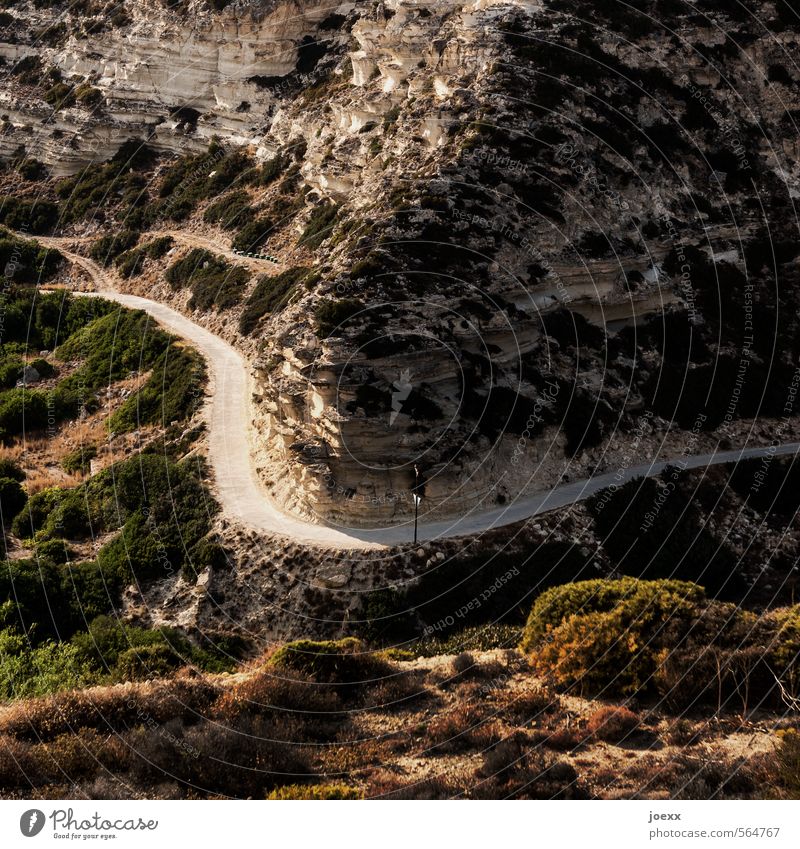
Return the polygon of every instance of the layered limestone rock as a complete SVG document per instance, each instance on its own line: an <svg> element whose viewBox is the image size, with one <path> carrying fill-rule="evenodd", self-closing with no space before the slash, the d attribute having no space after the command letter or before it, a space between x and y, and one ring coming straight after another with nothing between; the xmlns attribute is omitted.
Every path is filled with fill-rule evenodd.
<svg viewBox="0 0 800 849"><path fill-rule="evenodd" d="M0 155L10 155L22 144L60 175L74 173L91 162L107 160L128 138L146 138L155 149L178 153L205 148L213 136L241 145L259 144L269 130L270 114L282 97L281 80L296 69L305 39L326 49L340 37L335 30L325 29L320 39L319 26L340 8L320 0L274 0L230 5L216 13L203 2L192 2L185 11L173 11L157 0L143 0L125 5L127 23L87 35L77 31L80 14L19 4L26 14L24 31L12 43L0 41L0 56L8 66L32 55L67 78L84 77L103 94L102 107L89 109L77 106L55 112L34 92L5 87L0 102L6 128L0 139ZM33 33L58 26L64 20L71 28L61 43L46 47Z"/></svg>

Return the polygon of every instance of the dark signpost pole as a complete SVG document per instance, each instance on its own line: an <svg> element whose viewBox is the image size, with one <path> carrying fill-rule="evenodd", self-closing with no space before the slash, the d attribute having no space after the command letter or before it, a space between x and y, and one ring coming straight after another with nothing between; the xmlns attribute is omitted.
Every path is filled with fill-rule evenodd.
<svg viewBox="0 0 800 849"><path fill-rule="evenodd" d="M414 544L417 544L418 534L418 511L420 499L418 492L419 480L419 472L418 467L415 463L414 469L415 475L415 481L413 495L415 509L414 522Z"/></svg>

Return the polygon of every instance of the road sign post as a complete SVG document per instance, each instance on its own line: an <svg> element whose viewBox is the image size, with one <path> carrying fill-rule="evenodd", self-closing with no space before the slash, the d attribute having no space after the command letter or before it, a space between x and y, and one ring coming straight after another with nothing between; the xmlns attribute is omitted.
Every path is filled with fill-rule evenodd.
<svg viewBox="0 0 800 849"><path fill-rule="evenodd" d="M416 463L414 467L415 479L414 490L412 494L415 509L414 516L414 544L416 545L418 538L418 512L420 500L420 496L418 495L419 477L419 471Z"/></svg>

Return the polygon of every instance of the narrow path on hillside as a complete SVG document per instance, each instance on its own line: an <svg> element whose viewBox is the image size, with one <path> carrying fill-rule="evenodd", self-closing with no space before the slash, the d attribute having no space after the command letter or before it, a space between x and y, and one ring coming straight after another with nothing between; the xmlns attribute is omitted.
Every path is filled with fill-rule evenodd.
<svg viewBox="0 0 800 849"><path fill-rule="evenodd" d="M244 266L255 272L267 273L274 272L277 264L271 261L247 256L236 252L229 246L216 241L209 237L176 230L165 229L150 231L142 235L142 244L150 238L171 237L178 243L193 248L200 248L224 257L231 262ZM57 249L72 259L76 257L85 258L71 250L71 246L82 245L88 245L98 240L99 236L86 236L62 237L38 236L34 238L44 246ZM25 234L17 233L21 238L31 238Z"/></svg>
<svg viewBox="0 0 800 849"><path fill-rule="evenodd" d="M217 494L225 515L257 530L289 538L295 542L335 549L365 549L412 542L413 522L385 528L365 529L335 528L304 521L286 514L269 498L257 476L252 458L252 388L248 363L232 346L168 306L148 299L115 291L108 275L94 262L60 247L66 258L83 268L93 279L99 291L90 295L105 297L129 308L144 310L167 329L194 345L207 359L211 381L205 411L209 435L209 460L215 477ZM477 534L585 500L613 483L619 485L639 477L655 476L679 459L689 469L753 458L794 454L800 451L800 442L770 447L755 447L654 461L552 488L548 491L520 498L503 507L471 512L460 518L420 524L420 541Z"/></svg>

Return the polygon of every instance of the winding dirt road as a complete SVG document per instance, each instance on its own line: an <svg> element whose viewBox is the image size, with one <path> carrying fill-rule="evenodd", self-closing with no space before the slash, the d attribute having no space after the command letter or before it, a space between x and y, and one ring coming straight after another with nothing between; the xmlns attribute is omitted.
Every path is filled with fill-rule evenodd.
<svg viewBox="0 0 800 849"><path fill-rule="evenodd" d="M208 361L210 380L209 395L205 409L209 435L209 460L215 476L217 494L225 515L256 530L290 538L294 542L334 549L355 549L378 548L409 542L413 539L413 522L369 530L327 526L304 521L286 514L269 498L257 476L252 458L252 386L248 364L232 346L171 308L152 300L113 291L113 281L98 264L62 247L67 240L39 239L44 244L53 243L67 258L86 271L96 283L98 291L92 295L105 297L126 307L144 310L167 329L194 345ZM556 487L544 492L520 498L502 507L471 512L454 519L420 524L419 541L474 535L582 501L613 484L619 485L639 477L655 476L677 460L689 469L759 457L797 454L800 450L800 443L788 443L777 446L748 448L655 461Z"/></svg>
<svg viewBox="0 0 800 849"><path fill-rule="evenodd" d="M275 270L276 263L268 260L245 256L236 252L230 247L221 244L207 237L176 230L148 231L146 242L150 238L171 237L178 243L193 248L200 248L224 257L231 262L246 267L255 272L267 272ZM56 249L89 272L86 263L91 261L71 250L72 246L90 244L98 240L96 236L54 237L36 236L36 241L45 246ZM29 238L24 234L16 233L22 238ZM103 271L98 264L96 268Z"/></svg>

